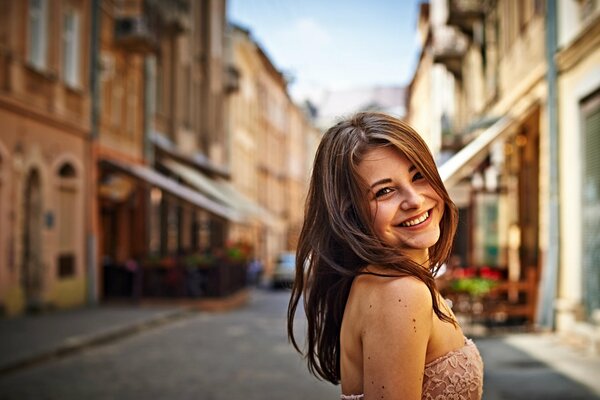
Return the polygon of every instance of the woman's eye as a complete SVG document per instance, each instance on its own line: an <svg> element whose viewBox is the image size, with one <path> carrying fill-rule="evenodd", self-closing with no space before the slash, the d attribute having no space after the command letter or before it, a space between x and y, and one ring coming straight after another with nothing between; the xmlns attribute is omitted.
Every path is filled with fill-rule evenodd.
<svg viewBox="0 0 600 400"><path fill-rule="evenodd" d="M392 189L388 187L380 189L375 193L375 197L378 198L387 194L391 193L392 191Z"/></svg>
<svg viewBox="0 0 600 400"><path fill-rule="evenodd" d="M424 176L419 172L417 172L413 177L412 181L414 182L415 181L422 179L424 179Z"/></svg>

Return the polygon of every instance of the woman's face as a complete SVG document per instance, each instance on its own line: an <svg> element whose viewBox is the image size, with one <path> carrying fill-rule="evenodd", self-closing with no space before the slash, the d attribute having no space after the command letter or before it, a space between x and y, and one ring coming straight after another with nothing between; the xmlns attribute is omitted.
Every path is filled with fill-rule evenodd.
<svg viewBox="0 0 600 400"><path fill-rule="evenodd" d="M408 159L405 155L392 147L388 146L369 150L363 159L358 165L358 173L368 186L365 190L365 195L368 199L373 226L378 237L389 245L396 246L405 254L416 262L424 265L428 257L428 248L434 245L440 237L440 230L439 226L444 210L444 202L424 177Z"/></svg>

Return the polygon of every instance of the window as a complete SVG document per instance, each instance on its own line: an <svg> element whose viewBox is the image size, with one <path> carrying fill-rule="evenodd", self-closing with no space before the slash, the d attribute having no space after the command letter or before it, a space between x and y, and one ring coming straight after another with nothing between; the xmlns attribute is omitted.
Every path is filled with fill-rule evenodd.
<svg viewBox="0 0 600 400"><path fill-rule="evenodd" d="M187 65L181 65L182 81L182 97L181 101L182 113L182 122L186 128L192 128L192 116L193 114L191 84L193 78L191 71L191 67L188 63Z"/></svg>
<svg viewBox="0 0 600 400"><path fill-rule="evenodd" d="M138 101L137 91L139 87L139 83L136 77L132 76L129 76L129 79L126 79L127 91L125 100L126 104L127 111L125 123L126 123L126 130L128 135L133 138L136 132L137 109Z"/></svg>
<svg viewBox="0 0 600 400"><path fill-rule="evenodd" d="M155 80L155 110L156 114L161 114L161 115L165 113L165 107L164 96L166 92L164 87L165 83L164 77L165 71L163 57L159 56L156 61Z"/></svg>
<svg viewBox="0 0 600 400"><path fill-rule="evenodd" d="M80 16L76 11L70 10L64 15L63 26L63 79L68 86L75 87L79 86L80 82Z"/></svg>
<svg viewBox="0 0 600 400"><path fill-rule="evenodd" d="M48 11L48 7L47 0L29 0L29 12L28 16L29 32L29 37L28 60L30 64L38 69L45 69L47 61Z"/></svg>
<svg viewBox="0 0 600 400"><path fill-rule="evenodd" d="M124 101L124 94L125 96L123 85L124 82L122 69L119 69L114 79L111 83L111 124L113 128L117 129L121 129Z"/></svg>

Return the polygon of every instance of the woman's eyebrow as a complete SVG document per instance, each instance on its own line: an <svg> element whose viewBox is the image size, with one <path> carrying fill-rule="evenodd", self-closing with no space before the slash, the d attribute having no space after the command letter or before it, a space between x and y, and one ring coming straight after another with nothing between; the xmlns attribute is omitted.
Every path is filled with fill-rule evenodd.
<svg viewBox="0 0 600 400"><path fill-rule="evenodd" d="M370 189L374 188L376 186L383 184L391 183L392 181L392 179L388 178L383 178L385 179L381 179L373 183L370 187ZM418 168L414 165L411 165L408 170L409 174L410 173Z"/></svg>
<svg viewBox="0 0 600 400"><path fill-rule="evenodd" d="M389 178L386 178L379 180L373 183L370 187L370 189L371 189L378 185L383 184L384 184L392 182L393 181Z"/></svg>

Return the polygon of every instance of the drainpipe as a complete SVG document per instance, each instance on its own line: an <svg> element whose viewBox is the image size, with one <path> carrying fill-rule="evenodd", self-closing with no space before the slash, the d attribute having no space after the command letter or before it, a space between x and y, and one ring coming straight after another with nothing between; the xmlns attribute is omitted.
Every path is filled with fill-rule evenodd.
<svg viewBox="0 0 600 400"><path fill-rule="evenodd" d="M559 230L560 226L559 201L559 173L558 164L559 160L558 147L557 82L557 68L554 57L557 51L557 0L548 0L546 4L547 8L546 15L546 54L548 90L547 107L549 142L549 207L548 211L549 231L547 255L543 266L541 286L537 319L540 326L552 330L556 329L555 312L555 302L557 290L559 259Z"/></svg>
<svg viewBox="0 0 600 400"><path fill-rule="evenodd" d="M156 74L156 59L154 55L147 55L144 60L144 99L143 120L144 142L143 152L146 163L152 167L154 167L154 149L152 140L153 130L153 120L155 112L156 94L155 82Z"/></svg>
<svg viewBox="0 0 600 400"><path fill-rule="evenodd" d="M156 95L156 59L154 55L146 55L144 62L144 98L143 121L144 140L143 145L143 153L146 164L152 168L155 168L155 154L152 139L154 128L153 121L155 113ZM151 249L151 232L157 228L152 225L152 214L153 212L150 191L146 191L145 198L145 226L145 250L148 255Z"/></svg>
<svg viewBox="0 0 600 400"><path fill-rule="evenodd" d="M91 106L90 125L89 150L90 154L89 161L89 172L90 176L87 193L88 200L87 204L92 208L88 218L88 229L86 237L86 252L87 258L86 263L87 281L88 285L87 290L87 300L88 304L93 305L97 304L99 299L98 290L99 282L98 277L100 272L97 263L98 202L97 194L98 172L97 147L97 141L99 133L100 99L99 70L99 54L100 50L99 45L100 21L100 0L92 0L91 7L90 75L90 86Z"/></svg>

